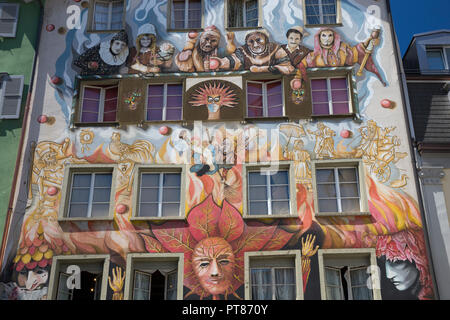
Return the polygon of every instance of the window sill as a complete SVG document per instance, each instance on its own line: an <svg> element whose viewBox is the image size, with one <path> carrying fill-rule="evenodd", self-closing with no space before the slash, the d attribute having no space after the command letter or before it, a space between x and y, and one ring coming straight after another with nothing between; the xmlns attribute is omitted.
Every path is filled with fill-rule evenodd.
<svg viewBox="0 0 450 320"><path fill-rule="evenodd" d="M371 216L371 213L369 212L316 212L315 215L317 217L349 217L354 216L352 217L363 216L361 217L367 216Z"/></svg>
<svg viewBox="0 0 450 320"><path fill-rule="evenodd" d="M74 126L77 127L93 127L97 126L102 127L110 127L115 126L116 128L119 124L119 122L74 122Z"/></svg>
<svg viewBox="0 0 450 320"><path fill-rule="evenodd" d="M229 31L242 31L255 30L259 30L264 28L261 26L257 26L255 27L226 27L225 29Z"/></svg>
<svg viewBox="0 0 450 320"><path fill-rule="evenodd" d="M337 23L331 24L306 24L305 23L304 28L312 28L329 27L340 27L344 25L340 22Z"/></svg>
<svg viewBox="0 0 450 320"><path fill-rule="evenodd" d="M121 31L121 29L113 30L97 30L89 29L85 32L90 33L97 33L104 34L113 33L117 33Z"/></svg>
<svg viewBox="0 0 450 320"><path fill-rule="evenodd" d="M146 221L152 221L156 222L161 221L167 222L165 221L186 221L186 217L185 216L181 216L163 217L139 217L133 216L135 217L131 217L130 220L131 222Z"/></svg>
<svg viewBox="0 0 450 320"><path fill-rule="evenodd" d="M243 119L247 122L264 121L289 121L289 117L285 116L281 116L277 117L247 117Z"/></svg>
<svg viewBox="0 0 450 320"><path fill-rule="evenodd" d="M289 214L285 214L281 215L274 214L276 215L245 215L244 214L243 219L249 220L256 219L277 219L282 218L280 219L287 218L295 218L296 216Z"/></svg>
<svg viewBox="0 0 450 320"><path fill-rule="evenodd" d="M311 115L311 118L315 119L316 118L320 119L325 118L352 118L357 119L358 117L356 113L348 113L346 114L339 114L315 115Z"/></svg>
<svg viewBox="0 0 450 320"><path fill-rule="evenodd" d="M184 32L182 33L191 32L203 32L204 30L204 28L202 27L198 28L169 28L168 27L167 32Z"/></svg>
<svg viewBox="0 0 450 320"><path fill-rule="evenodd" d="M113 219L115 218L109 216L107 217L63 217L59 217L57 221L62 223L65 222L100 222L105 221L107 222L115 220Z"/></svg>

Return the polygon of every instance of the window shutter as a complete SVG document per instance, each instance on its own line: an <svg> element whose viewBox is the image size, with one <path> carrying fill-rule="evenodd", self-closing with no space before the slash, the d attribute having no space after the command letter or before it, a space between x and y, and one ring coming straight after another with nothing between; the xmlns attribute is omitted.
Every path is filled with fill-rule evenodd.
<svg viewBox="0 0 450 320"><path fill-rule="evenodd" d="M145 120L145 113L147 94L147 88L148 82L140 80L125 79L120 81L119 85L118 104L118 112L117 116L119 122L124 124L131 123L139 123Z"/></svg>
<svg viewBox="0 0 450 320"><path fill-rule="evenodd" d="M289 76L284 78L284 89L285 95L284 95L286 110L286 116L293 120L301 119L310 118L312 114L312 110L310 82L309 80L303 82L303 87L298 90L302 90L303 96L299 96L297 90L293 90L290 83L294 78L294 76Z"/></svg>
<svg viewBox="0 0 450 320"><path fill-rule="evenodd" d="M24 78L21 74L20 76L10 76L2 81L1 85L0 96L0 118L5 119L18 119L20 115Z"/></svg>
<svg viewBox="0 0 450 320"><path fill-rule="evenodd" d="M15 37L16 35L17 26L19 11L19 4L1 3L0 6L0 37Z"/></svg>

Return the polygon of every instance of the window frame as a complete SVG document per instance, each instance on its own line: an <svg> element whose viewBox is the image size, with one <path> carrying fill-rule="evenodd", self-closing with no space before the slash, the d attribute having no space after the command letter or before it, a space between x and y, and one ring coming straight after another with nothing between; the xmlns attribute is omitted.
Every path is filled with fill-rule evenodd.
<svg viewBox="0 0 450 320"><path fill-rule="evenodd" d="M103 262L102 279L100 290L100 300L106 300L107 296L108 286L108 280L110 261L110 255L104 254L96 254L92 255L80 255L58 256L53 256L52 263L52 267L50 273L48 291L48 300L56 300L58 294L58 290L59 278L60 273L64 273L61 269L63 264L70 263L74 265Z"/></svg>
<svg viewBox="0 0 450 320"><path fill-rule="evenodd" d="M369 277L372 281L372 294L373 300L382 300L380 286L380 273L376 271L374 276L372 266L377 266L376 254L376 250L373 248L349 248L347 249L319 249L318 252L319 276L320 284L321 300L327 300L326 289L325 267L325 263L326 257L336 257L342 259L346 259L350 260L353 258L368 258L369 265L366 267L370 268L371 273ZM350 283L350 291L352 287L353 287ZM375 270L379 270L376 267Z"/></svg>
<svg viewBox="0 0 450 320"><path fill-rule="evenodd" d="M228 12L230 9L229 0L224 1L224 25L226 30L232 30L237 31L242 30L246 30L261 29L263 24L262 21L263 21L262 14L262 5L261 0L257 0L258 14L258 22L257 26L253 27L254 26L247 26L246 15L246 3L251 0L240 0L244 2L243 16L244 24L245 26L240 27L230 26L229 23L228 16Z"/></svg>
<svg viewBox="0 0 450 320"><path fill-rule="evenodd" d="M427 46L425 49L425 55L427 63L427 68L426 73L448 73L450 70L450 56L447 55L447 49L449 53L450 51L450 46L446 45L442 45L444 46ZM428 52L439 52L441 56L444 68L442 69L430 69L429 63L428 60Z"/></svg>
<svg viewBox="0 0 450 320"><path fill-rule="evenodd" d="M186 168L187 164L154 164L152 165L135 165L135 171L133 180L132 213L131 221L162 220L186 220L185 213L186 185ZM179 215L175 216L167 216L147 217L139 215L139 209L141 178L141 173L179 173L181 178L180 183L180 202ZM161 183L158 188L158 194L161 187ZM158 206L160 211L160 202Z"/></svg>
<svg viewBox="0 0 450 320"><path fill-rule="evenodd" d="M173 81L168 81L164 82L148 82L146 85L145 110L144 118L144 122L148 123L169 122L177 122L184 121L184 110L185 90L185 86L184 81L179 82ZM163 102L163 110L162 108L163 115L163 119L159 120L148 120L148 114L149 86L153 85L164 85ZM168 85L173 85L171 84L181 85L181 97L182 99L180 108L181 110L181 118L177 120L166 120L167 114L167 100L168 96L167 93L168 89Z"/></svg>
<svg viewBox="0 0 450 320"><path fill-rule="evenodd" d="M302 0L302 6L304 26L306 28L315 28L325 26L343 26L342 19L341 4L341 0L336 0L336 23L328 24L324 23L316 24L311 24L307 23L308 19L306 11L306 0ZM322 0L319 0L319 10L322 11ZM323 12L321 15L319 12L319 17L321 21L322 23L323 21Z"/></svg>
<svg viewBox="0 0 450 320"><path fill-rule="evenodd" d="M22 106L23 95L24 85L24 75L9 75L9 76L2 78L1 82L0 93L0 119L19 119L20 117ZM18 100L18 104L16 110L16 114L14 115L2 115L3 111L4 99L6 95L5 96L6 83L7 79L20 79L21 83L20 84L20 94L18 95L9 95L15 97L20 97Z"/></svg>
<svg viewBox="0 0 450 320"><path fill-rule="evenodd" d="M61 199L58 217L58 222L71 221L108 221L113 220L114 215L115 195L116 186L117 168L116 164L92 164L88 165L76 164L67 164L64 171L64 179L61 191ZM102 217L69 217L68 212L70 205L70 198L72 193L73 175L79 173L112 173L111 191L109 205L109 211L108 216Z"/></svg>
<svg viewBox="0 0 450 320"><path fill-rule="evenodd" d="M200 27L194 28L189 28L187 25L188 21L186 18L188 17L188 13L189 1L191 0L184 0L185 2L185 6L184 27L182 28L177 28L173 25L172 20L173 14L173 0L168 0L167 5L168 10L167 11L167 31L170 32L176 32L197 31L202 31L204 28L204 12L205 8L204 7L205 5L204 0L201 0L201 16Z"/></svg>
<svg viewBox="0 0 450 320"><path fill-rule="evenodd" d="M119 112L119 99L120 83L119 81L109 82L103 82L97 83L90 81L81 84L81 92L80 99L78 105L78 110L75 122L77 126L81 126L109 125L113 125L119 122L118 118ZM92 88L101 90L100 95L100 100L99 111L98 115L97 122L82 122L83 107L85 88ZM115 87L117 87L117 96L116 117L116 121L99 121L100 116L103 120L104 115L105 95L105 91ZM103 85L109 87L100 87Z"/></svg>
<svg viewBox="0 0 450 320"><path fill-rule="evenodd" d="M287 118L286 112L285 95L285 77L272 78L272 77L267 78L261 77L260 78L248 77L245 81L245 119L257 120L268 119L274 119ZM248 110L249 106L248 99L248 83L253 83L262 84L263 112L263 116L257 117L250 117ZM267 93L267 85L271 83L278 82L276 81L281 81L281 106L283 111L282 115L274 116L268 116L269 108L267 102L268 98ZM266 79L268 81L262 81Z"/></svg>
<svg viewBox="0 0 450 320"><path fill-rule="evenodd" d="M297 215L296 189L294 168L293 161L280 161L271 163L270 162L260 163L243 163L243 172L244 174L242 179L243 201L243 219L255 219L268 218L272 219L277 218L290 218ZM280 168L288 171L288 175L289 204L289 214L284 214L250 215L249 208L249 188L248 173L253 171L254 172L261 169L266 168L270 168L274 165L278 166L275 170ZM271 206L272 202L268 199L268 206ZM269 174L267 178L268 180L270 175Z"/></svg>
<svg viewBox="0 0 450 320"><path fill-rule="evenodd" d="M371 216L368 205L368 196L363 161L360 159L338 159L336 160L311 160L311 167L312 179L314 198L314 206L315 216L330 217L361 216ZM353 167L357 169L358 178L360 211L358 212L319 212L319 204L317 186L316 169L325 169L346 168Z"/></svg>
<svg viewBox="0 0 450 320"><path fill-rule="evenodd" d="M303 300L304 298L303 286L302 267L302 261L301 254L300 250L280 250L276 251L249 251L244 253L244 281L245 295L244 300L252 300L251 293L251 287L252 289L250 272L251 266L251 260L256 259L269 259L290 258L294 259L295 266L296 286L296 300Z"/></svg>
<svg viewBox="0 0 450 320"><path fill-rule="evenodd" d="M9 38L15 38L17 34L18 24L20 12L20 4L18 3L1 2L0 5L0 11L4 10L2 8L3 6L7 6L16 7L15 19L14 24L13 32L11 33L0 33L0 37Z"/></svg>
<svg viewBox="0 0 450 320"><path fill-rule="evenodd" d="M91 33L116 33L120 31L125 27L126 17L126 1L124 0L114 0L110 1L100 0L92 0L94 1L90 1L89 8L88 28L86 32ZM104 2L109 3L109 27L111 27L112 8L112 4L115 2L122 2L123 7L122 14L122 27L119 29L113 29L99 30L95 29L95 10L96 4L99 2Z"/></svg>
<svg viewBox="0 0 450 320"><path fill-rule="evenodd" d="M134 282L134 275L135 271L134 263L137 261L148 262L148 263L160 261L177 261L177 289L177 300L183 300L183 288L184 266L184 253L128 253L126 261L126 270L124 290L124 300L133 300ZM167 293L166 291L167 285L165 291L165 297ZM165 281L167 282L167 276Z"/></svg>

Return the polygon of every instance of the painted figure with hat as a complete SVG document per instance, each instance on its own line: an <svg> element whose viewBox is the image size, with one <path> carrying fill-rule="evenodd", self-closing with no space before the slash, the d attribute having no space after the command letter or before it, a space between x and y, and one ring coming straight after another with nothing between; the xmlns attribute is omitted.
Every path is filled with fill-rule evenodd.
<svg viewBox="0 0 450 320"><path fill-rule="evenodd" d="M76 59L74 60L73 64L81 69L80 75L109 75L123 73L125 69L123 69L129 55L128 40L128 36L124 29L119 32L111 39L103 42L87 50Z"/></svg>
<svg viewBox="0 0 450 320"><path fill-rule="evenodd" d="M183 49L175 58L175 63L181 72L207 72L211 71L210 63L212 57L217 57L218 53L218 48L221 36L219 30L213 25L206 28L200 35L196 32L192 32L188 33L188 39Z"/></svg>
<svg viewBox="0 0 450 320"><path fill-rule="evenodd" d="M252 31L248 32L245 38L245 44L237 49L231 54L221 59L215 59L219 62L217 68L224 70L249 70L252 72L269 72L277 74L291 74L294 70L288 55L284 49L282 49L280 45L269 41L269 35L267 31L263 29L259 29L256 31ZM234 42L234 38L232 33L227 36L229 42ZM231 48L235 46L230 44L227 47Z"/></svg>
<svg viewBox="0 0 450 320"><path fill-rule="evenodd" d="M288 55L292 65L297 68L305 56L309 54L312 50L302 45L303 38L309 35L301 26L295 26L288 29L286 34L287 44L282 45L281 48L285 50L286 54Z"/></svg>
<svg viewBox="0 0 450 320"><path fill-rule="evenodd" d="M156 43L156 34L155 27L151 24L145 24L139 28L138 35L136 41L136 47L131 48L128 63L129 69L129 73L135 74L136 73L159 73L162 68L170 68L173 61L174 47L172 44L165 42L159 47Z"/></svg>

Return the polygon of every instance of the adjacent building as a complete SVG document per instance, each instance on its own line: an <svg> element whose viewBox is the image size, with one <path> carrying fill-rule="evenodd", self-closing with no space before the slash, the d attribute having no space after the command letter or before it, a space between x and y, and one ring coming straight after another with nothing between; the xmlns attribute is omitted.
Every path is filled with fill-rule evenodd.
<svg viewBox="0 0 450 320"><path fill-rule="evenodd" d="M449 161L450 147L450 30L438 30L414 35L409 47L403 58L403 64L406 78L413 129L413 143L417 154L420 183L428 229L438 291L441 299L450 299L450 285L448 281L448 275L450 271L450 209L450 177L450 165Z"/></svg>
<svg viewBox="0 0 450 320"><path fill-rule="evenodd" d="M388 1L350 0L254 0L74 1L46 0L28 130L23 146L15 209L10 219L0 286L1 299L134 299L139 300L270 299L437 299L420 206L406 108L402 92L398 54Z"/></svg>

